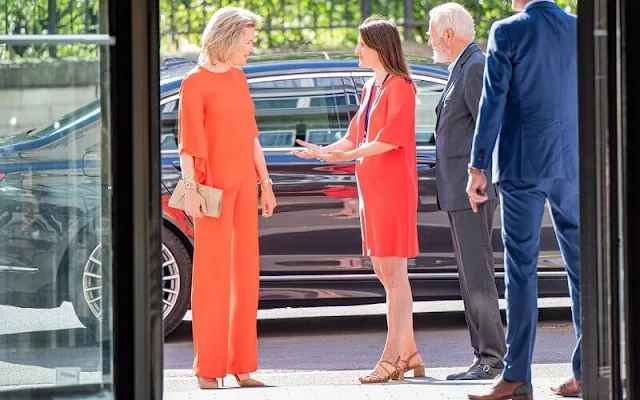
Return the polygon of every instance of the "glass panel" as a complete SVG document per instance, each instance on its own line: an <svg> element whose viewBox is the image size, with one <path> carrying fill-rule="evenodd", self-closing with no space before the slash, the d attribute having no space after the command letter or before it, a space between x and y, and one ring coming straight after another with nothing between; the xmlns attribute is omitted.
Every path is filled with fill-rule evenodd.
<svg viewBox="0 0 640 400"><path fill-rule="evenodd" d="M176 98L161 105L160 110L161 114L161 136L160 141L161 147L161 151L177 151L177 135L179 99Z"/></svg>
<svg viewBox="0 0 640 400"><path fill-rule="evenodd" d="M42 31L26 32L34 36L15 36L0 46L0 156L0 335L0 398L35 399L29 390L55 386L61 398L65 398L65 388L82 386L101 399L110 398L112 365L111 286L106 280L110 269L111 215L110 131L108 118L100 111L109 106L108 37L98 34L97 22L105 20L106 1L94 1L87 8L81 0L84 17L77 20L78 28L65 32L70 26L59 24L59 33L89 33L80 37L70 36L55 44ZM22 15L40 22L47 6L23 9ZM56 23L56 18L67 18L62 4L58 2L58 15L43 20ZM13 11L0 8L0 13Z"/></svg>
<svg viewBox="0 0 640 400"><path fill-rule="evenodd" d="M436 107L441 97L444 85L437 83L415 79L417 88L416 111L416 131L417 145L421 146L430 145L435 145L435 139L434 135L436 122Z"/></svg>
<svg viewBox="0 0 640 400"><path fill-rule="evenodd" d="M360 102L360 97L361 91L357 90L354 80L350 77L344 77L343 80L344 85L347 98L347 104L352 105L358 106Z"/></svg>
<svg viewBox="0 0 640 400"><path fill-rule="evenodd" d="M290 147L295 145L296 138L319 144L328 144L342 137L346 132L348 117L347 100L341 77L319 77L310 78L288 79L251 83L250 87L256 110L256 118L260 134L259 139L263 147Z"/></svg>

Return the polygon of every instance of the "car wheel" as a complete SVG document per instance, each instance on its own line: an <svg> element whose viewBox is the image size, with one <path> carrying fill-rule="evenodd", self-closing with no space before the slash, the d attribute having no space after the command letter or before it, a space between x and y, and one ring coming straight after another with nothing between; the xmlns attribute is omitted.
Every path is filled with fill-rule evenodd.
<svg viewBox="0 0 640 400"><path fill-rule="evenodd" d="M168 229L163 227L162 260L161 268L162 272L163 307L162 312L164 324L164 334L166 335L175 330L182 320L189 306L190 300L191 272L191 257L188 251L180 239ZM100 329L100 323L102 316L102 280L103 274L102 251L102 244L99 243L90 249L83 245L86 241L78 242L73 252L78 260L85 260L79 269L74 286L76 290L71 290L70 297L79 320L96 337Z"/></svg>
<svg viewBox="0 0 640 400"><path fill-rule="evenodd" d="M97 228L91 226L80 231L76 237L71 243L59 271L58 280L59 289L67 293L79 320L87 329L77 332L91 341L98 341L100 337L102 310L102 264L101 247Z"/></svg>
<svg viewBox="0 0 640 400"><path fill-rule="evenodd" d="M191 289L192 260L189 252L180 238L167 228L163 227L162 264L163 309L164 331L165 335L167 335L177 328L181 322L190 305Z"/></svg>

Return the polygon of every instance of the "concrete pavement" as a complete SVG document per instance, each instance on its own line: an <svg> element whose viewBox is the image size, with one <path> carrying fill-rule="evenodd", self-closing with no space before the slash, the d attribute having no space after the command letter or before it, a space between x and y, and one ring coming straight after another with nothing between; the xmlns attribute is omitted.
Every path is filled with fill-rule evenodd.
<svg viewBox="0 0 640 400"><path fill-rule="evenodd" d="M208 399L225 400L229 399L248 400L258 399L263 400L370 400L374 399L389 400L399 400L420 399L425 400L448 399L465 400L468 393L475 393L491 386L493 381L457 382L444 381L446 375L457 370L450 368L435 368L426 370L427 378L409 378L404 382L392 382L383 384L367 385L359 384L357 378L364 375L369 371L261 371L252 375L270 386L263 388L239 388L231 375L225 379L225 387L217 390L204 391L199 389L195 380L187 370L180 374L176 371L165 371L165 387L170 388L164 392L164 400L193 400ZM534 399L555 399L549 387L559 384L570 372L570 364L546 364L534 366Z"/></svg>

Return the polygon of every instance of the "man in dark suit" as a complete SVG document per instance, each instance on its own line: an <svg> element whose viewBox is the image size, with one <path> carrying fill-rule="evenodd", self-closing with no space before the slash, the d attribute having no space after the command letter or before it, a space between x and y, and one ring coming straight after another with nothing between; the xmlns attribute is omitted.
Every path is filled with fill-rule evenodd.
<svg viewBox="0 0 640 400"><path fill-rule="evenodd" d="M434 49L434 62L451 62L449 79L437 108L436 137L436 177L438 205L440 209L448 212L467 324L474 353L474 362L468 370L447 376L447 380L465 380L492 379L502 373L505 348L505 334L499 308L497 288L495 282L494 258L491 241L494 217L498 202L495 188L491 184L487 188L488 200L479 206L477 214L472 211L465 190L468 176L467 167L482 88L482 80L485 62L485 57L478 45L474 43L475 29L473 18L460 4L446 3L430 10L429 45Z"/></svg>
<svg viewBox="0 0 640 400"><path fill-rule="evenodd" d="M490 391L482 395L469 395L469 399L483 399L532 398L531 367L537 322L537 267L542 216L547 201L567 273L577 342L573 355L573 377L553 391L566 397L579 395L581 381L580 348L579 244L577 66L577 18L559 8L552 0L512 0L513 9L522 12L492 25L489 36L483 92L473 143L467 189L470 203L474 209L487 200L487 181L484 172L493 158L493 180L498 183L502 212L502 234L505 251L507 314L507 349L503 375ZM497 154L492 157L497 142Z"/></svg>

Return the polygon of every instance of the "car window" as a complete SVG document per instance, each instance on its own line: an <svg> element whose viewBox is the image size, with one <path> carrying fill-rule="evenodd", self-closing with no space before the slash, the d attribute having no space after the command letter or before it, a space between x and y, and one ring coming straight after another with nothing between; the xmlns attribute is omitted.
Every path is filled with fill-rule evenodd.
<svg viewBox="0 0 640 400"><path fill-rule="evenodd" d="M356 106L355 111L357 112L358 108L357 107L360 102L360 97L361 91L358 90L356 82L352 77L343 77L343 83L345 88L345 92L347 97L347 102L350 106L355 105Z"/></svg>
<svg viewBox="0 0 640 400"><path fill-rule="evenodd" d="M261 144L264 148L285 147L295 146L295 140L300 139L316 144L325 145L333 142L343 137L348 126L349 114L347 105L350 100L345 93L345 89L342 77L306 77L300 78L282 79L250 83L251 94L256 108L256 120L260 134L259 139Z"/></svg>
<svg viewBox="0 0 640 400"><path fill-rule="evenodd" d="M435 145L435 136L434 136L436 120L436 114L435 109L440 99L444 88L444 84L418 79L414 79L417 88L416 109L416 140L418 146L428 146ZM369 77L367 76L354 76L353 79L355 83L356 89L359 97L361 94L364 86Z"/></svg>
<svg viewBox="0 0 640 400"><path fill-rule="evenodd" d="M355 76L353 77L357 90L358 96L361 96L364 86L366 82L369 77L359 76Z"/></svg>
<svg viewBox="0 0 640 400"><path fill-rule="evenodd" d="M436 107L441 97L444 86L443 84L429 81L415 79L414 81L417 87L416 110L416 140L418 146L435 145L435 136L434 136L436 121Z"/></svg>
<svg viewBox="0 0 640 400"><path fill-rule="evenodd" d="M160 113L161 117L161 133L160 142L161 150L177 150L177 134L179 101L176 97L176 99L161 105Z"/></svg>

